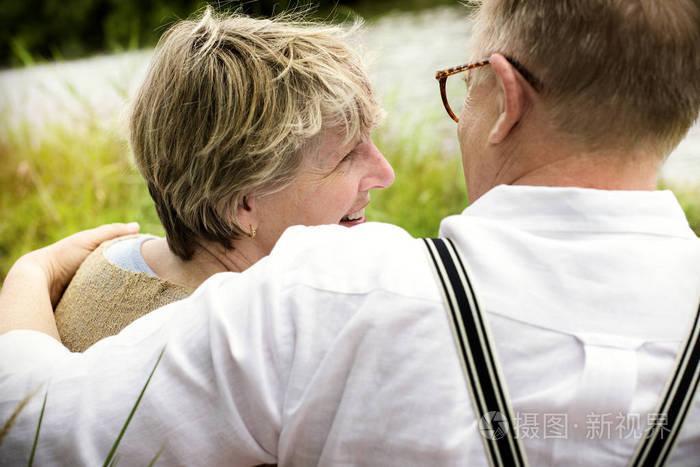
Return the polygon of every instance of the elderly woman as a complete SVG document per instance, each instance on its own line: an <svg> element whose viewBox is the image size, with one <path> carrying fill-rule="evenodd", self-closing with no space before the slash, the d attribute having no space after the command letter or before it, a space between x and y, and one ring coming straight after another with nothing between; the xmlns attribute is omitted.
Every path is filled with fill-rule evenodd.
<svg viewBox="0 0 700 467"><path fill-rule="evenodd" d="M348 228L365 221L364 210L369 201L369 190L389 186L394 178L392 169L368 136L381 115L360 60L345 42L345 32L338 27L233 16L216 17L209 9L200 20L178 22L161 39L149 71L135 101L130 122L130 141L138 167L145 180L166 233L165 239L145 235L124 237L104 244L87 259L64 294L55 315L62 342L72 350L80 352L101 338L117 333L130 322L156 308L185 297L213 273L244 270L270 252L283 231L291 225L339 224Z"/></svg>

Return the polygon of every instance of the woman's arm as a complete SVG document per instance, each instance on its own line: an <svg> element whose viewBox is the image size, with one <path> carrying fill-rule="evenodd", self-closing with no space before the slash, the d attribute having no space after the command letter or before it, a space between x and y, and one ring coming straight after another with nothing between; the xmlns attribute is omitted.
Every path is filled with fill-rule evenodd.
<svg viewBox="0 0 700 467"><path fill-rule="evenodd" d="M24 255L10 269L0 293L0 334L16 329L28 329L43 332L59 340L53 313L53 308L60 298L63 291L85 258L103 242L113 238L138 232L139 226L135 223L106 225L72 235L51 245Z"/></svg>

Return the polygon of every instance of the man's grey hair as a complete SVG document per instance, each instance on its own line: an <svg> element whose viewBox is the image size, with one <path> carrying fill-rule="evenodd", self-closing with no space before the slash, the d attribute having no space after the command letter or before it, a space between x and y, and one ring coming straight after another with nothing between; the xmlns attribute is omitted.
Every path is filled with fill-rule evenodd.
<svg viewBox="0 0 700 467"><path fill-rule="evenodd" d="M543 82L542 94L551 109L551 120L559 130L576 138L588 146L614 145L621 148L630 148L640 144L654 144L661 154L668 154L680 141L697 118L700 107L700 0L482 0L476 1L475 46L483 56L498 52L511 56L520 62Z"/></svg>

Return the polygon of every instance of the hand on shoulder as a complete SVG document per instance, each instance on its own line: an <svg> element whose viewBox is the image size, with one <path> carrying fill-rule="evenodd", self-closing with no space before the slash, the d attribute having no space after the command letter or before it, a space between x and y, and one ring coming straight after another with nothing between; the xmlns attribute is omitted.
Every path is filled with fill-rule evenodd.
<svg viewBox="0 0 700 467"><path fill-rule="evenodd" d="M113 238L136 233L140 229L137 223L124 224L120 223L114 223L79 232L48 246L28 253L20 258L11 269L8 275L27 277L28 280L34 280L41 275L45 278L52 305L56 304L62 293L84 259L102 243ZM35 288L38 284L34 283L26 283L27 287Z"/></svg>

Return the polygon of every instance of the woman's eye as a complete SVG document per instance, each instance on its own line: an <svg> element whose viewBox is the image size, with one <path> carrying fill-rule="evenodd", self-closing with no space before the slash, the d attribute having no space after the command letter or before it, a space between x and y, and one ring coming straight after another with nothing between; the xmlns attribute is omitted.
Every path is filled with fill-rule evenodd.
<svg viewBox="0 0 700 467"><path fill-rule="evenodd" d="M341 159L341 163L347 162L351 160L354 157L355 153L356 152L352 151L351 152L344 156L342 160Z"/></svg>

